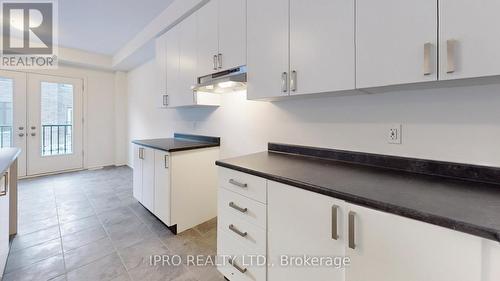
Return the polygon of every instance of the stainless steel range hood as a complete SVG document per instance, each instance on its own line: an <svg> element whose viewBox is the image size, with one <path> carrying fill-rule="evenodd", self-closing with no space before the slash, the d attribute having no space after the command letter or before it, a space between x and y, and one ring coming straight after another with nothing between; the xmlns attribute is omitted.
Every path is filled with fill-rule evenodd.
<svg viewBox="0 0 500 281"><path fill-rule="evenodd" d="M241 66L229 70L223 71L200 77L197 80L198 84L193 87L193 91L199 92L212 93L223 93L242 90L246 90L247 75L246 70L246 66Z"/></svg>

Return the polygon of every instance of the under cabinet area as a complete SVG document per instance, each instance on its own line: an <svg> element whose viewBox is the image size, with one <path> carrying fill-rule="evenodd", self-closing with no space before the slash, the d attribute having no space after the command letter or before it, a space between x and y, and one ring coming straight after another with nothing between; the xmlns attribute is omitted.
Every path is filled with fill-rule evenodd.
<svg viewBox="0 0 500 281"><path fill-rule="evenodd" d="M133 195L142 205L173 230L179 233L211 219L216 217L217 202L216 197L216 170L213 164L218 158L219 152L219 147L209 147L183 151L169 152L134 144Z"/></svg>

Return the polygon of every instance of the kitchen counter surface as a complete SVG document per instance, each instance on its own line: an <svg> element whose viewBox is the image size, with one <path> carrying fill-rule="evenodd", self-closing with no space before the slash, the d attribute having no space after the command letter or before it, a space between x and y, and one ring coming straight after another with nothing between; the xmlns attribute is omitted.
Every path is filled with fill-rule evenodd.
<svg viewBox="0 0 500 281"><path fill-rule="evenodd" d="M19 148L1 148L0 151L0 175L1 175L7 171L12 164L17 158L20 155L21 151Z"/></svg>
<svg viewBox="0 0 500 281"><path fill-rule="evenodd" d="M454 178L403 171L355 163L288 153L282 153L287 150L278 151L268 151L235 158L217 161L216 165L236 170L318 193L341 199L351 203L418 220L493 240L500 241L500 185ZM492 168L494 173L498 172L496 168Z"/></svg>
<svg viewBox="0 0 500 281"><path fill-rule="evenodd" d="M216 147L220 146L220 138L216 137L202 136L197 135L175 134L173 138L150 139L144 140L136 140L132 141L132 143L143 146L164 151L169 152L173 152L212 147Z"/></svg>

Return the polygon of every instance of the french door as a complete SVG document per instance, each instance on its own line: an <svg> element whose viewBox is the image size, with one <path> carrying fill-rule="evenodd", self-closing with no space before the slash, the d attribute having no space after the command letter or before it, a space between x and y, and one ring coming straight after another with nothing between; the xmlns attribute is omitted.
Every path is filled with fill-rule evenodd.
<svg viewBox="0 0 500 281"><path fill-rule="evenodd" d="M0 147L16 146L23 150L19 161L19 176L29 176L83 168L83 130L82 126L83 108L83 91L82 85L83 81L79 79L56 76L7 71L0 71Z"/></svg>

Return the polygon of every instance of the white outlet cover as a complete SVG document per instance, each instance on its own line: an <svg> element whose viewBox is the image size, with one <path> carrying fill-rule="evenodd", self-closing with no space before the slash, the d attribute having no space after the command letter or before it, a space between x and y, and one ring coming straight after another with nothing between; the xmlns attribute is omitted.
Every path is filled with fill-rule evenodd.
<svg viewBox="0 0 500 281"><path fill-rule="evenodd" d="M388 143L393 144L402 144L402 124L394 124L388 127L387 133Z"/></svg>

